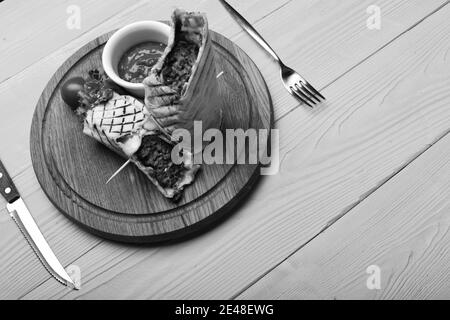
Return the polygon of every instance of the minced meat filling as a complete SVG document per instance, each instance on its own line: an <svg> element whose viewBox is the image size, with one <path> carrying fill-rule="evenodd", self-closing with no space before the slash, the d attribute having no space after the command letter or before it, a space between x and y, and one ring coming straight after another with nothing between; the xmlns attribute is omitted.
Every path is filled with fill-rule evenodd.
<svg viewBox="0 0 450 320"><path fill-rule="evenodd" d="M181 96L184 84L188 82L191 75L192 68L196 61L198 55L199 49L198 45L184 40L179 40L172 49L166 61L166 66L162 72L165 84L167 85L177 92L177 99Z"/></svg>
<svg viewBox="0 0 450 320"><path fill-rule="evenodd" d="M175 164L171 160L172 146L168 143L157 136L153 135L143 136L141 145L139 149L135 154L138 159L144 166L154 168L154 176L159 183L164 188L173 188L182 175L184 170L184 166Z"/></svg>

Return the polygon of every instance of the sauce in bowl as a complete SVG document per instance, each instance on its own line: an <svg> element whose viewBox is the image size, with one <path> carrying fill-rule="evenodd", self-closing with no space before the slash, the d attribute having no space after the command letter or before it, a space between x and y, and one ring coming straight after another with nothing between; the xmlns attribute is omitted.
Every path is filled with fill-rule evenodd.
<svg viewBox="0 0 450 320"><path fill-rule="evenodd" d="M148 41L135 45L125 52L121 58L118 65L118 73L121 79L133 83L141 83L147 76L152 68L164 52L166 46L163 43Z"/></svg>

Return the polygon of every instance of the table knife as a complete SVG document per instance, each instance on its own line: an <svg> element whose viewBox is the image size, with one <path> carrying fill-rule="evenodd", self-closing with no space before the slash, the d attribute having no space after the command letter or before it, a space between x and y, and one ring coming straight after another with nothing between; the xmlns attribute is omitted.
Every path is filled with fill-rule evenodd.
<svg viewBox="0 0 450 320"><path fill-rule="evenodd" d="M6 170L0 159L0 194L6 199L7 203L6 208L24 236L48 272L58 281L67 286L75 289L79 289L61 264L49 246L33 218L24 202L20 196L10 176Z"/></svg>

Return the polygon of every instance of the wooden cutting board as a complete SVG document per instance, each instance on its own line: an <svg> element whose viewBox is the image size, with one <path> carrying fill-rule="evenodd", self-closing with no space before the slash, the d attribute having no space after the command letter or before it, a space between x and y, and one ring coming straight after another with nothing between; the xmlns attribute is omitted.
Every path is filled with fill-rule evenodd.
<svg viewBox="0 0 450 320"><path fill-rule="evenodd" d="M70 219L93 233L112 240L139 243L159 242L180 238L206 229L234 210L252 189L260 175L260 165L203 165L194 183L186 188L182 200L176 204L163 197L152 183L134 166L130 165L109 184L104 185L108 178L123 164L124 160L91 138L82 133L82 122L62 100L59 89L67 79L77 76L85 77L90 69L101 68L101 54L105 43L114 32L110 32L88 43L67 60L52 77L42 94L35 111L31 131L31 154L34 169L40 184L51 202ZM240 128L270 129L273 124L273 107L266 83L256 65L238 46L220 34L212 32L213 43L216 51L216 66L218 73L223 72L219 79L220 103L224 112L223 127L231 129Z"/></svg>

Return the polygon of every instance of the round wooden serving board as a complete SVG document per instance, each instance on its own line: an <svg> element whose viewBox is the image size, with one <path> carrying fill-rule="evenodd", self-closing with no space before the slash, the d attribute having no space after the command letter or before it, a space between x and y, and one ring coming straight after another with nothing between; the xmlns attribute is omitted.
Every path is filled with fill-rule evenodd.
<svg viewBox="0 0 450 320"><path fill-rule="evenodd" d="M225 164L203 165L192 185L186 187L182 200L176 204L165 198L147 178L135 166L129 166L110 183L105 185L108 178L123 164L124 160L91 138L82 133L82 122L62 100L59 89L66 80L75 76L86 76L89 69L101 68L101 54L105 43L114 32L110 32L88 43L67 60L50 80L37 105L31 128L31 153L34 170L43 189L54 205L69 218L94 233L112 240L139 243L158 242L181 237L200 230L231 211L248 193L260 175L260 165L237 165ZM238 46L220 34L212 32L213 43L216 51L216 71L224 73L218 78L221 98L220 103L224 112L223 127L231 129L240 128L271 129L273 122L273 109L270 95L265 82L256 65Z"/></svg>

